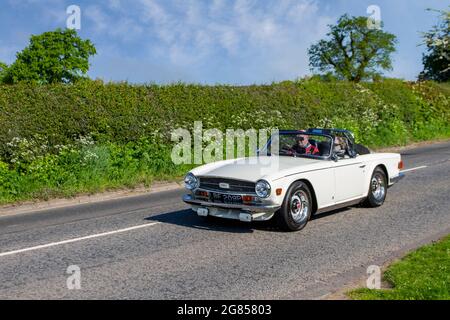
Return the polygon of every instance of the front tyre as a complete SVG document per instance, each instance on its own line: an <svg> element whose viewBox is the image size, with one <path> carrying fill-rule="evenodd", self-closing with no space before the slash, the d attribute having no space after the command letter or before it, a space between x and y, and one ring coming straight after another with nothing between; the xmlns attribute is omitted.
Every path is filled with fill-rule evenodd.
<svg viewBox="0 0 450 320"><path fill-rule="evenodd" d="M371 178L369 188L368 196L363 204L369 207L376 207L381 206L384 202L386 197L387 189L387 178L385 172L380 167L376 167L374 171Z"/></svg>
<svg viewBox="0 0 450 320"><path fill-rule="evenodd" d="M279 227L284 230L289 231L298 231L304 228L311 217L312 207L312 200L311 193L308 186L300 181L292 184L287 193L280 209L276 214L276 219Z"/></svg>

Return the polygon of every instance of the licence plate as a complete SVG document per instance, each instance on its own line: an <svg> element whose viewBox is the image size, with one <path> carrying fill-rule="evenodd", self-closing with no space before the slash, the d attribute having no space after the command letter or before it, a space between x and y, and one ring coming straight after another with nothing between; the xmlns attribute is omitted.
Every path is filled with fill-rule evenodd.
<svg viewBox="0 0 450 320"><path fill-rule="evenodd" d="M241 204L242 202L242 196L240 195L222 194L217 193L213 193L213 198L215 202L220 202L234 204Z"/></svg>
<svg viewBox="0 0 450 320"><path fill-rule="evenodd" d="M209 210L206 208L198 208L197 210L197 214L200 216L208 216L208 214Z"/></svg>

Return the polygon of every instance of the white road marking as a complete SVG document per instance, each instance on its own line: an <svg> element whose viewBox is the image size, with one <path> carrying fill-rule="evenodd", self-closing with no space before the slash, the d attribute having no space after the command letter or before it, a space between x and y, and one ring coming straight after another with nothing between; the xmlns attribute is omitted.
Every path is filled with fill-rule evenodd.
<svg viewBox="0 0 450 320"><path fill-rule="evenodd" d="M424 166L414 167L415 168L406 169L401 171L402 173L406 172L413 171L429 167L425 165Z"/></svg>
<svg viewBox="0 0 450 320"><path fill-rule="evenodd" d="M10 251L8 252L0 253L0 257L21 253L31 251L37 250L50 247L71 243L95 238L102 237L114 234L121 233L134 230L148 227L160 224L160 222L156 222L152 223L149 223L117 230L87 236L76 238L66 240L57 242L50 243L22 249Z"/></svg>

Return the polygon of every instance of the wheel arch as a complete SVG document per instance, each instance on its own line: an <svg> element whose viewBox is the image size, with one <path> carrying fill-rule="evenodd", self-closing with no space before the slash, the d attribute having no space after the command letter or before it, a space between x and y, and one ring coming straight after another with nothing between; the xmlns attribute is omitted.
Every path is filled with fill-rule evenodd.
<svg viewBox="0 0 450 320"><path fill-rule="evenodd" d="M373 171L371 172L373 173L374 170L379 167L380 168L384 171L386 177L387 183L388 185L389 183L389 176L388 171L385 165L386 164L381 163L375 166Z"/></svg>

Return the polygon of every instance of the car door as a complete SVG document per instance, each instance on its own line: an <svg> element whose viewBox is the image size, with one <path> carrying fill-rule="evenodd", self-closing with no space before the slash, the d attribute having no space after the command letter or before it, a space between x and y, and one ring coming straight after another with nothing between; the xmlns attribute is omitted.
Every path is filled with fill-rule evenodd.
<svg viewBox="0 0 450 320"><path fill-rule="evenodd" d="M366 167L363 161L357 156L356 158L342 158L335 162L334 161L335 184L335 203L338 203L347 201L361 197L363 195L364 185L364 180Z"/></svg>

